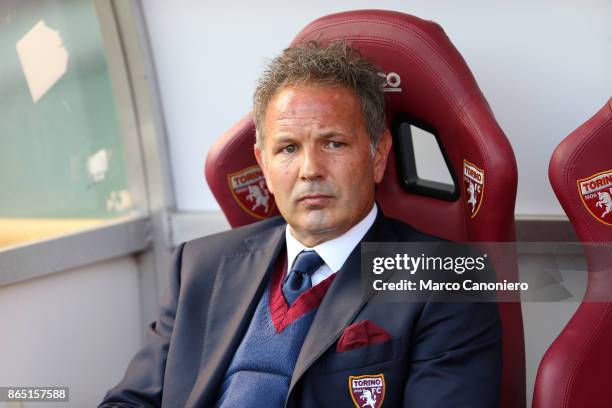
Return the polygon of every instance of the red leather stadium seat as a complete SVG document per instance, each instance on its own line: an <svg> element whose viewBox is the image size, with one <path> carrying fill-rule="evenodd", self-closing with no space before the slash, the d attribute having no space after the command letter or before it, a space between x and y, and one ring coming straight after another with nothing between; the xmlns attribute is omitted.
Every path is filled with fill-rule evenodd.
<svg viewBox="0 0 612 408"><path fill-rule="evenodd" d="M512 150L465 62L439 25L402 13L372 10L364 10L334 14L318 19L303 29L292 44L314 39L322 42L343 39L353 44L369 59L382 68L387 79L387 118L394 137L394 154L390 155L384 178L377 188L376 198L386 215L400 219L427 233L462 242L495 242L514 241L514 209L517 180L516 164ZM270 197L253 155L254 127L250 113L223 135L210 151L206 162L206 178L232 227L240 226L277 213L271 200L262 205ZM500 308L504 332L504 362L502 407L525 407L525 372L523 328L520 303L501 303ZM406 140L406 129L409 123L430 131L436 135L454 180L455 189L445 190L439 185L418 179L414 174L400 170L411 165L411 157L402 155L399 148ZM510 279L516 276L516 265L499 264L493 259L496 269ZM267 199L257 200L256 195Z"/></svg>
<svg viewBox="0 0 612 408"><path fill-rule="evenodd" d="M612 256L609 245L586 247L588 284L583 301L566 326L544 355L537 374L533 400L533 408L592 407L612 407L612 303L604 301L612 299ZM585 243L611 243L612 237L612 98L602 109L563 140L554 151L549 166L549 177L553 188L580 240Z"/></svg>

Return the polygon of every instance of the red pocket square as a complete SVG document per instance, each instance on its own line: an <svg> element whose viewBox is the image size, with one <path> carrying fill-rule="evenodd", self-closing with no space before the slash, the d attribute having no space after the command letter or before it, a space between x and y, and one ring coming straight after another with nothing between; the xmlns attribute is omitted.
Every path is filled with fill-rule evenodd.
<svg viewBox="0 0 612 408"><path fill-rule="evenodd" d="M383 329L371 321L367 320L363 320L346 327L338 342L336 349L337 352L342 352L369 345L371 345L385 342L391 339L391 336Z"/></svg>

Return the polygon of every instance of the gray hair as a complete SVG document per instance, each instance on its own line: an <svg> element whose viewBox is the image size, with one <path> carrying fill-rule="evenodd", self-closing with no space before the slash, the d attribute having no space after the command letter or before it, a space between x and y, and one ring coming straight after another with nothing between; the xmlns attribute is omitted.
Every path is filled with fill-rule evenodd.
<svg viewBox="0 0 612 408"><path fill-rule="evenodd" d="M258 81L253 97L253 112L256 131L256 142L259 148L263 148L263 125L268 104L274 95L284 87L304 83L313 83L345 86L355 92L360 102L366 128L370 137L371 154L373 154L380 138L385 129L385 105L383 87L385 78L379 74L382 70L369 61L362 57L360 52L343 41L334 41L324 46L316 41L309 41L290 48L285 49L281 55L272 60Z"/></svg>

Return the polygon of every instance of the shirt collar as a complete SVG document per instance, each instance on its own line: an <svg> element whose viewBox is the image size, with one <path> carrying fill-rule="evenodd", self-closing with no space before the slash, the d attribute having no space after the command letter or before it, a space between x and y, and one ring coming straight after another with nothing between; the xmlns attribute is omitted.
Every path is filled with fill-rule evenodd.
<svg viewBox="0 0 612 408"><path fill-rule="evenodd" d="M285 234L287 247L287 261L288 269L290 269L293 262L299 253L304 250L315 250L323 260L328 267L335 273L339 270L355 247L363 238L374 222L378 211L375 203L368 214L358 223L342 235L331 240L322 243L312 248L307 247L300 242L291 234L289 225L286 226Z"/></svg>

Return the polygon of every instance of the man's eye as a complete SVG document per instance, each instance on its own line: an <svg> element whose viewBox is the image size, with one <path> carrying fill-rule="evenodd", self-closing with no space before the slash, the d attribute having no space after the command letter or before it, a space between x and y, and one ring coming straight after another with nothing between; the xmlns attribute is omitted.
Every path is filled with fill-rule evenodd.
<svg viewBox="0 0 612 408"><path fill-rule="evenodd" d="M297 149L298 148L294 145L289 145L284 147L279 150L280 153L294 153Z"/></svg>
<svg viewBox="0 0 612 408"><path fill-rule="evenodd" d="M336 149L345 146L345 143L336 141L328 141L327 143L327 147L334 149Z"/></svg>

